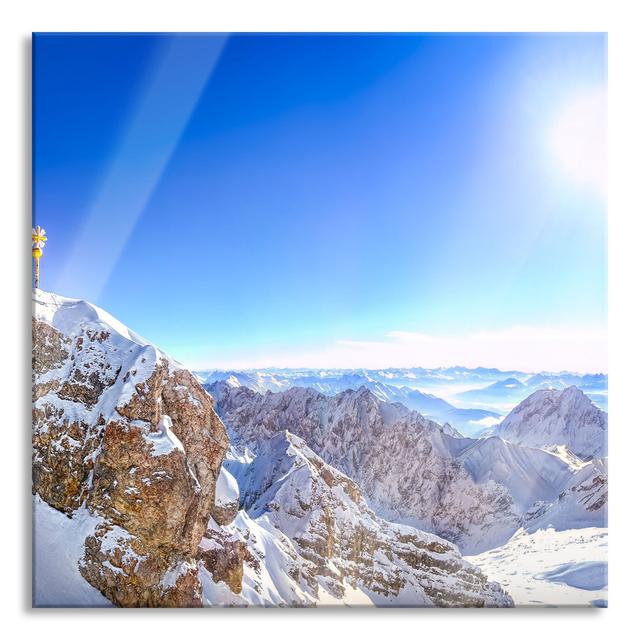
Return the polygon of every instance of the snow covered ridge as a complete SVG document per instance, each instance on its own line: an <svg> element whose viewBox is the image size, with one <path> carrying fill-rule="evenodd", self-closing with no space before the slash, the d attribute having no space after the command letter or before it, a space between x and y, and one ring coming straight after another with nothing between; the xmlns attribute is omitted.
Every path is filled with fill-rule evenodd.
<svg viewBox="0 0 640 640"><path fill-rule="evenodd" d="M34 406L54 406L64 414L64 418L95 422L101 414L106 419L112 415L116 407L125 405L136 393L136 386L148 380L158 365L166 366L169 374L185 368L136 334L103 310L84 301L66 298L37 289L33 292L33 322L50 328L55 331L43 330L41 344L34 343L34 371L37 375L38 386L44 393L55 386L56 381L66 380L62 393L48 393L43 397L34 398ZM79 406L70 396L83 392L82 402Z"/></svg>
<svg viewBox="0 0 640 640"><path fill-rule="evenodd" d="M226 526L220 526L213 518L201 543L201 554L204 564L201 573L205 596L213 603L271 605L372 604L384 606L510 606L513 602L497 583L490 582L470 563L461 558L455 546L438 537L406 526L390 523L376 516L368 506L355 482L329 465L310 449L302 439L288 432L279 432L270 438L259 442L254 459L231 454L227 462L241 485L243 510ZM239 566L244 561L244 571L239 575L229 564ZM227 553L231 545L235 553Z"/></svg>
<svg viewBox="0 0 640 640"><path fill-rule="evenodd" d="M511 442L527 446L543 448L563 445L579 457L586 460L607 456L607 433L608 419L607 414L596 407L583 392L573 385L563 390L545 389L534 393L512 410L496 430L497 435Z"/></svg>
<svg viewBox="0 0 640 640"><path fill-rule="evenodd" d="M69 338L82 334L86 329L108 331L116 343L122 340L124 344L130 343L155 350L158 358L165 359L172 367L184 369L182 365L160 350L145 339L134 332L106 311L84 300L68 298L40 289L33 289L32 299L34 320L44 322L53 327Z"/></svg>
<svg viewBox="0 0 640 640"><path fill-rule="evenodd" d="M511 606L511 598L462 557L454 544L412 528L388 523L371 512L355 482L329 465L300 440L289 434L255 440L253 455L231 457L227 470L221 466L229 445L226 431L213 407L213 400L191 373L98 307L37 290L34 294L33 341L33 476L35 547L34 605L145 606L375 604L399 604L435 606ZM407 412L400 405L390 412Z"/></svg>
<svg viewBox="0 0 640 640"><path fill-rule="evenodd" d="M236 444L253 448L261 441L280 431L289 431L303 438L312 450L358 483L376 513L396 522L403 522L453 541L466 553L477 553L504 543L520 528L551 525L561 528L592 526L605 527L607 518L607 466L597 461L585 462L562 450L549 451L510 443L496 437L481 439L453 437L435 423L400 405L383 402L365 387L328 397L311 389L295 388L284 392L260 394L243 387L232 387L223 381L209 387L218 402L218 408Z"/></svg>

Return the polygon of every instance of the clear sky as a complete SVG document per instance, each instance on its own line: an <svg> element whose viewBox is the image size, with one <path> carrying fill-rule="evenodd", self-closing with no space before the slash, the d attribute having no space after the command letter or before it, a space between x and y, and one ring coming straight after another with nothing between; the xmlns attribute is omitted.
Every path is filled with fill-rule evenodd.
<svg viewBox="0 0 640 640"><path fill-rule="evenodd" d="M606 35L497 35L179 35L37 35L34 40L34 216L50 237L41 266L41 287L67 296L85 298L101 306L178 359L193 367L482 365L536 369L606 370L607 259L606 250Z"/></svg>

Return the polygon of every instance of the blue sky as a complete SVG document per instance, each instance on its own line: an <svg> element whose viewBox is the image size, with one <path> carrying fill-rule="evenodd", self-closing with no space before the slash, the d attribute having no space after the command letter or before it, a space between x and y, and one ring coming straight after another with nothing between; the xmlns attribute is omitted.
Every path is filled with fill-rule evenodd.
<svg viewBox="0 0 640 640"><path fill-rule="evenodd" d="M235 35L229 36L37 35L34 40L34 215L50 236L41 267L41 287L98 304L190 366L386 366L459 364L602 370L606 368L606 107L606 36L599 34L557 35Z"/></svg>

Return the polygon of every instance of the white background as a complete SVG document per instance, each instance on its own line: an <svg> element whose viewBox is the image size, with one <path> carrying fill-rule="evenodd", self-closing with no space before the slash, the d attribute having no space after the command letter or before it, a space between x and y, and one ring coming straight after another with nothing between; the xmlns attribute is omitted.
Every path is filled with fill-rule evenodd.
<svg viewBox="0 0 640 640"><path fill-rule="evenodd" d="M223 2L190 0L156 1L114 0L99 2L88 0L3 1L1 15L0 178L2 284L0 350L0 422L2 450L0 581L4 638L26 633L46 638L194 637L235 638L351 638L358 640L380 637L492 638L577 638L584 636L628 637L637 633L640 532L638 505L640 462L638 443L640 395L639 302L640 128L640 36L632 2L539 0L515 1L367 2L340 0ZM31 610L30 429L30 82L29 51L31 31L85 31L607 31L609 35L609 123L610 315L609 330L611 499L610 504L610 608L606 610L540 610L486 611L400 610L260 611L155 611Z"/></svg>

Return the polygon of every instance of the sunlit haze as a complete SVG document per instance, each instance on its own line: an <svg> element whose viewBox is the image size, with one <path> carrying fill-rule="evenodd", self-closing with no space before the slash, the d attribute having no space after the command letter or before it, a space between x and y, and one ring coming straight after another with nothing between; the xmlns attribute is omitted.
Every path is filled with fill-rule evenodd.
<svg viewBox="0 0 640 640"><path fill-rule="evenodd" d="M606 35L599 34L319 36L321 35L36 36L34 50L34 221L46 228L49 240L40 273L41 288L96 303L182 362L196 368L289 366L294 367L493 366L507 369L605 371L607 310L606 197Z"/></svg>

